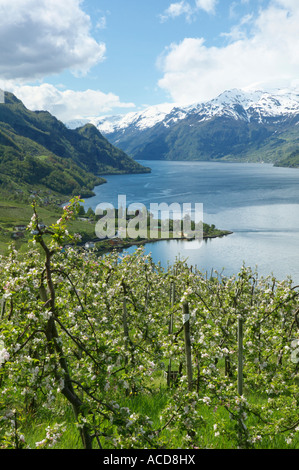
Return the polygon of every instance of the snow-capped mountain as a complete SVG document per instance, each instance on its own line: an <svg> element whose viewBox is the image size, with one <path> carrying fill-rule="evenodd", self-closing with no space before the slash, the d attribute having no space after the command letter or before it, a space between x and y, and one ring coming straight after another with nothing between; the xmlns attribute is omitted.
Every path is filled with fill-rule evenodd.
<svg viewBox="0 0 299 470"><path fill-rule="evenodd" d="M70 128L75 128L80 127L88 123L92 123L104 134L110 134L121 129L125 129L130 126L133 125L142 130L155 125L163 120L173 108L173 104L166 103L166 104L157 105L149 107L142 111L138 112L131 112L123 115L105 116L100 117L74 120L68 122L67 125Z"/></svg>
<svg viewBox="0 0 299 470"><path fill-rule="evenodd" d="M196 106L190 111L197 113L205 120L211 119L217 116L222 116L231 117L237 120L242 119L248 121L256 120L260 122L266 122L270 119L280 119L286 117L290 117L299 113L299 93L293 93L281 90L273 94L264 91L246 92L238 90L231 90L223 93L216 98L204 104Z"/></svg>
<svg viewBox="0 0 299 470"><path fill-rule="evenodd" d="M236 119L245 119L249 121L252 119L258 119L261 121L268 118L276 118L293 116L299 113L299 92L287 90L277 90L272 93L264 91L259 91L247 92L236 89L224 92L214 99L206 102L180 107L174 104L168 103L149 107L139 112L131 112L125 115L107 116L96 118L92 118L88 121L93 123L104 134L108 135L127 128L133 126L141 130L145 130L152 127L161 122L166 126L183 119L190 114L198 114L199 121L211 119L216 116L227 116ZM68 125L77 126L83 125L89 120L73 121Z"/></svg>
<svg viewBox="0 0 299 470"><path fill-rule="evenodd" d="M296 134L299 130L297 125L299 121L299 90L249 91L234 89L224 92L212 100L183 107L172 104L165 104L149 107L141 112L132 112L124 115L99 117L90 120L112 143L137 159L171 159L180 160L233 159L261 160L275 161L287 151L294 151L299 145L296 141ZM69 127L75 127L78 123L68 123ZM282 136L286 132L291 132L292 136ZM286 142L290 148L286 150ZM285 150L280 150L283 145Z"/></svg>

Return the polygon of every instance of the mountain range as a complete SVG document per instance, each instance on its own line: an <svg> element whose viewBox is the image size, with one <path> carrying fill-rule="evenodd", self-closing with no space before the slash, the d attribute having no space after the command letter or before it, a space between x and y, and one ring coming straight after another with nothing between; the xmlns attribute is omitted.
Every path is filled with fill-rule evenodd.
<svg viewBox="0 0 299 470"><path fill-rule="evenodd" d="M123 151L112 145L93 124L88 124L74 130L67 127L47 111L31 111L13 94L5 92L4 97L4 102L0 104L0 189L10 192L41 188L46 188L60 194L79 194L83 197L91 196L95 185L106 182L100 175L115 173L142 173L150 170L136 162Z"/></svg>
<svg viewBox="0 0 299 470"><path fill-rule="evenodd" d="M123 115L98 117L90 120L108 140L136 160L177 160L234 161L271 162L277 165L299 166L299 92L294 90L256 91L248 92L236 89L224 92L214 99L202 103L181 107L171 104L152 106L142 111ZM87 121L72 121L65 124L70 128L75 128Z"/></svg>

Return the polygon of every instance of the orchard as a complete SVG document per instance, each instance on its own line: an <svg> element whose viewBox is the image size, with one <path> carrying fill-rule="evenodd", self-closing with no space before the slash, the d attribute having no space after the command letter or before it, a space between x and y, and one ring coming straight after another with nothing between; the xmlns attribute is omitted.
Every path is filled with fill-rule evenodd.
<svg viewBox="0 0 299 470"><path fill-rule="evenodd" d="M61 218L50 227L39 229L38 210L33 205L33 215L29 228L36 231L27 253L21 257L12 246L9 256L0 258L0 448L42 448L68 446L64 440L71 426L77 448L123 449L282 448L299 448L299 286L294 286L290 279L280 281L271 276L262 279L251 268L243 266L239 273L229 278L215 274L210 278L180 260L165 270L139 248L131 255L114 252L101 257L93 250L87 251L76 245L76 236L68 234L67 223L79 208L78 199L74 199L65 207Z"/></svg>

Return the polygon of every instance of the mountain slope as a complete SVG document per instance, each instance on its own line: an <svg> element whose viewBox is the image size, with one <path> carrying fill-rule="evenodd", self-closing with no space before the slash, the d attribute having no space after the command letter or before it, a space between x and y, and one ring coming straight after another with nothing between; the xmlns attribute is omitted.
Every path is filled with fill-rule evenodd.
<svg viewBox="0 0 299 470"><path fill-rule="evenodd" d="M49 113L44 111L31 112L12 93L5 93L5 102L0 104L0 183L2 187L10 186L14 188L22 184L29 185L42 185L63 194L81 193L86 196L91 194L94 186L106 181L98 175L110 173L136 173L150 171L140 165L122 151L108 142L95 127L89 124L79 129L71 130Z"/></svg>
<svg viewBox="0 0 299 470"><path fill-rule="evenodd" d="M292 153L288 156L276 162L276 166L290 167L293 168L299 168L299 148L298 150Z"/></svg>
<svg viewBox="0 0 299 470"><path fill-rule="evenodd" d="M274 93L260 91L252 92L246 92L239 90L229 90L210 101L186 107L165 106L153 107L139 113L131 113L125 116L109 118L101 118L92 121L104 135L113 143L136 159L145 160L161 159L168 160L215 160L264 161L275 162L287 156L299 148L298 130L299 116L299 94L288 90L279 90Z"/></svg>

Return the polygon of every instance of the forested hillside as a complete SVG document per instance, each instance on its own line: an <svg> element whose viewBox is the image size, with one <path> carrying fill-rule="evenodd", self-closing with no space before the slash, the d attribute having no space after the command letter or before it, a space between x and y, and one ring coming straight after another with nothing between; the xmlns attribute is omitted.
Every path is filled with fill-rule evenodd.
<svg viewBox="0 0 299 470"><path fill-rule="evenodd" d="M71 130L49 113L44 111L31 112L12 93L5 93L5 102L0 104L0 187L13 191L42 186L62 194L76 194L81 193L82 196L90 196L95 185L103 183L105 179L98 176L109 173L134 173L149 171L134 161L123 152L109 143L94 126L89 125L77 130Z"/></svg>

